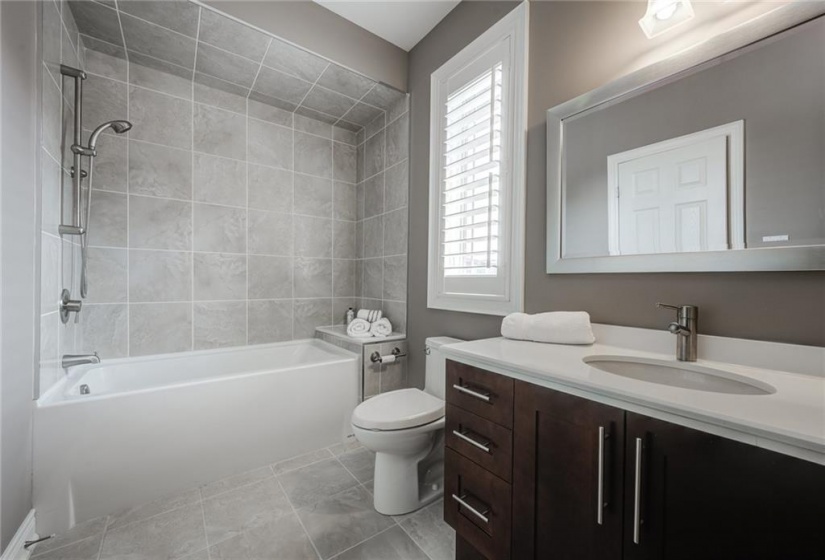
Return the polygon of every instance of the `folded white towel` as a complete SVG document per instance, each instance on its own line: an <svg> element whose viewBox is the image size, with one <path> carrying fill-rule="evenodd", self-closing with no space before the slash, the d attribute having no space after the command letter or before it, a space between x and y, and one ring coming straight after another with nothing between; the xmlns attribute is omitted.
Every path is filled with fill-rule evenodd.
<svg viewBox="0 0 825 560"><path fill-rule="evenodd" d="M390 322L387 318L380 318L375 322L371 324L370 328L370 332L373 336L381 338L388 336L392 333L392 326Z"/></svg>
<svg viewBox="0 0 825 560"><path fill-rule="evenodd" d="M357 318L363 319L371 323L379 320L383 316L383 312L381 310L361 309L357 312Z"/></svg>
<svg viewBox="0 0 825 560"><path fill-rule="evenodd" d="M364 319L356 318L347 326L347 335L356 338L368 338L373 336L370 332L370 323Z"/></svg>
<svg viewBox="0 0 825 560"><path fill-rule="evenodd" d="M588 312L549 312L532 315L521 313L513 313L505 317L502 322L501 333L506 338L539 342L562 344L591 344L595 342Z"/></svg>

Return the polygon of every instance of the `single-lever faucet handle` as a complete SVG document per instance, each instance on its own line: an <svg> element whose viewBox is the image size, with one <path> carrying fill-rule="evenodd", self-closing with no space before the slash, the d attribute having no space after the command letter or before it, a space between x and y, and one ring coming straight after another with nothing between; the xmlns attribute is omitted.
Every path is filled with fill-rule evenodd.
<svg viewBox="0 0 825 560"><path fill-rule="evenodd" d="M676 306L674 305L657 302L656 305L657 308L665 308L674 310L678 311L681 310L681 306Z"/></svg>
<svg viewBox="0 0 825 560"><path fill-rule="evenodd" d="M697 357L698 313L698 306L686 305L676 306L657 302L655 307L670 309L677 311L677 321L673 322L668 325L668 331L677 336L677 360L682 361L696 361Z"/></svg>

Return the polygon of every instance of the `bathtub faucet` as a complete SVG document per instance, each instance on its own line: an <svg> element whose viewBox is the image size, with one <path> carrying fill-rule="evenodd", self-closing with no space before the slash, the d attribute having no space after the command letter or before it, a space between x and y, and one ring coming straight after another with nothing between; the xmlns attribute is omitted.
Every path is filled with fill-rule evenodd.
<svg viewBox="0 0 825 560"><path fill-rule="evenodd" d="M96 364L100 363L100 358L96 352L93 354L80 354L82 355L67 354L62 356L61 366L65 369L75 366L87 364Z"/></svg>

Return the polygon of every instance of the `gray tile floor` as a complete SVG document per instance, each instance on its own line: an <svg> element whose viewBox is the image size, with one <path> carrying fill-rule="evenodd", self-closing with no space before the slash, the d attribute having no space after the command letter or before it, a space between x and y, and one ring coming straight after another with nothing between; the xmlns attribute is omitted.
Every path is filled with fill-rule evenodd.
<svg viewBox="0 0 825 560"><path fill-rule="evenodd" d="M442 521L442 501L407 515L390 517L375 513L372 504L373 453L361 447L338 445L233 476L169 497L80 524L67 533L37 545L33 552L33 560L169 560L173 559L198 560L328 560L451 560L454 556L454 531Z"/></svg>

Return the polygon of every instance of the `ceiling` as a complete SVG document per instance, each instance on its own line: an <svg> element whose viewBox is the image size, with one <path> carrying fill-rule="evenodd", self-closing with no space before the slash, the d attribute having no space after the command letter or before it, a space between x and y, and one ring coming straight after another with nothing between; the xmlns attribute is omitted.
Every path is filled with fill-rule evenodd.
<svg viewBox="0 0 825 560"><path fill-rule="evenodd" d="M334 125L357 131L402 98L404 94L270 35L259 31L212 10L187 1L151 2L135 0L108 0L100 2L69 0L69 4L85 47L168 73Z"/></svg>
<svg viewBox="0 0 825 560"><path fill-rule="evenodd" d="M340 0L314 0L315 2L372 33L405 50L409 51L435 27L453 8L459 4L460 0L370 0L362 1Z"/></svg>

